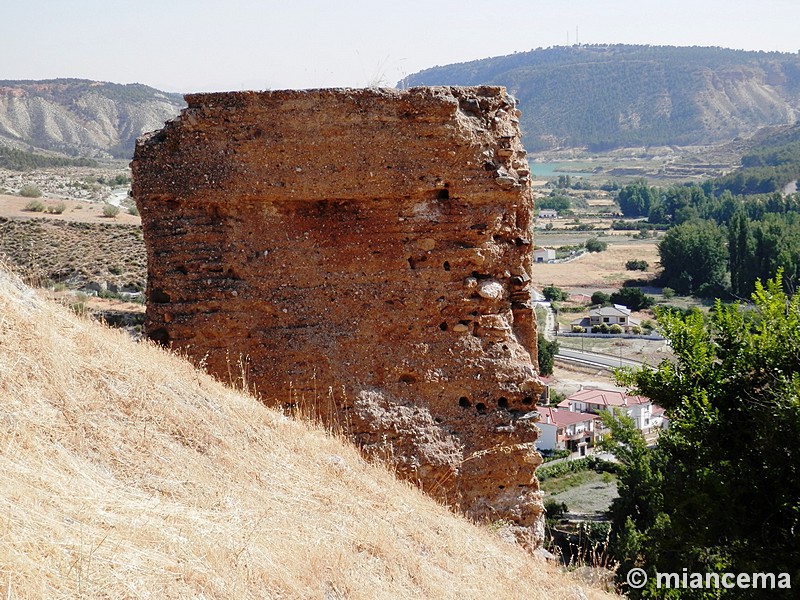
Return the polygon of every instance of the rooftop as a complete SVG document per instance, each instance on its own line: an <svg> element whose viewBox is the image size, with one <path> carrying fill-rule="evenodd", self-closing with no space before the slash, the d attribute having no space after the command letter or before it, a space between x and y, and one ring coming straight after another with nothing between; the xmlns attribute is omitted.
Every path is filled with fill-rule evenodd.
<svg viewBox="0 0 800 600"><path fill-rule="evenodd" d="M539 424L551 424L558 426L566 426L577 423L600 419L596 414L584 413L550 407L540 407L537 409L540 413ZM548 415L551 421L548 423Z"/></svg>
<svg viewBox="0 0 800 600"><path fill-rule="evenodd" d="M642 396L630 396L622 392L609 390L597 389L584 389L573 394L567 398L566 403L573 402L579 402L607 407L617 407L646 404L651 402L650 399Z"/></svg>

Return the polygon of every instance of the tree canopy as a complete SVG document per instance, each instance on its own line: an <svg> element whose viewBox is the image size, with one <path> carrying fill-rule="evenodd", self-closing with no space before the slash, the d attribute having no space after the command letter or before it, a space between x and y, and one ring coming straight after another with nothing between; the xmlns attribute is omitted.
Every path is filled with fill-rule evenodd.
<svg viewBox="0 0 800 600"><path fill-rule="evenodd" d="M661 277L663 284L685 294L706 290L717 293L724 288L728 264L727 240L724 231L711 221L691 221L674 227L667 231L658 248L663 273Z"/></svg>
<svg viewBox="0 0 800 600"><path fill-rule="evenodd" d="M604 415L614 434L612 449L623 464L620 474L620 497L613 505L612 545L620 564L622 579L629 568L639 566L650 572L679 572L788 573L796 586L800 578L800 397L800 295L786 296L780 274L765 287L757 282L753 310L717 303L707 323L699 312L684 316L660 310L659 326L672 345L676 361L664 361L657 370L619 371L618 379L666 410L670 425L653 451L646 448L640 434L620 417ZM796 597L776 590L748 595L747 590L732 590L726 597ZM631 597L654 598L670 597L654 587L652 578L643 591L631 590ZM714 591L693 593L691 597L721 597Z"/></svg>

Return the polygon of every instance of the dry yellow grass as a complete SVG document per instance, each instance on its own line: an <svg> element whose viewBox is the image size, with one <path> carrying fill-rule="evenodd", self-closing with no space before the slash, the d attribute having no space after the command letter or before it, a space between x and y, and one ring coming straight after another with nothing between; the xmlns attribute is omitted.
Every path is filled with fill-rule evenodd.
<svg viewBox="0 0 800 600"><path fill-rule="evenodd" d="M598 238L610 242L607 250L597 253L587 253L572 262L548 264L536 263L533 268L532 279L535 286L542 287L552 283L558 287L574 289L581 288L590 294L598 289L619 288L626 279L645 279L651 277L654 270L656 270L659 259L656 242L652 240L616 242L606 238ZM648 272L626 271L625 264L630 259L644 259L651 265ZM537 240L537 244L545 244L545 236L540 236Z"/></svg>
<svg viewBox="0 0 800 600"><path fill-rule="evenodd" d="M44 300L2 271L0 282L0 598L232 598L348 598L522 598L526 600L612 597L580 584L553 566L545 565L486 528L476 527L391 476L384 468L364 462L354 448L309 425L291 420L202 374L180 358L73 315L68 310Z"/></svg>

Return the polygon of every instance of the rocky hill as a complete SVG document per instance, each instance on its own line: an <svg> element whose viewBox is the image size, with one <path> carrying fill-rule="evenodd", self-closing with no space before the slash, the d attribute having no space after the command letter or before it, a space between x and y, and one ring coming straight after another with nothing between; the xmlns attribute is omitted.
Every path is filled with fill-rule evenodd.
<svg viewBox="0 0 800 600"><path fill-rule="evenodd" d="M612 597L546 565L502 538L502 526L490 531L460 518L409 485L398 482L382 466L365 462L354 448L320 430L268 409L251 397L220 384L176 356L79 317L38 296L0 268L0 397L4 398L0 426L0 508L2 515L0 596L10 598L438 598L602 599Z"/></svg>
<svg viewBox="0 0 800 600"><path fill-rule="evenodd" d="M142 133L161 128L166 120L173 118L185 104L181 95L163 92L140 84L120 84L74 79L58 79L42 81L0 81L0 145L25 150L48 150L71 156L130 159L135 141Z"/></svg>
<svg viewBox="0 0 800 600"><path fill-rule="evenodd" d="M794 123L800 110L800 54L737 51L719 48L609 45L551 48L433 68L411 75L400 83L405 86L428 85L505 85L518 99L523 113L521 124L528 150L586 146L598 150L625 146L710 144L749 134L764 126Z"/></svg>

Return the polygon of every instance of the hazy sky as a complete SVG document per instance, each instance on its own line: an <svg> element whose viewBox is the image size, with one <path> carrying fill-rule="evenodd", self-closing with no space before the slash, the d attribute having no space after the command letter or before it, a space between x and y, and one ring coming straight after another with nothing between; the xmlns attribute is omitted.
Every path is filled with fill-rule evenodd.
<svg viewBox="0 0 800 600"><path fill-rule="evenodd" d="M3 50L0 54L0 79L35 79L74 77L125 83L139 82L172 92L389 85L423 68L575 42L577 26L580 43L625 43L716 46L746 49L797 52L800 48L800 0L539 0L494 2L483 0L396 0L392 1L336 0L2 0Z"/></svg>

